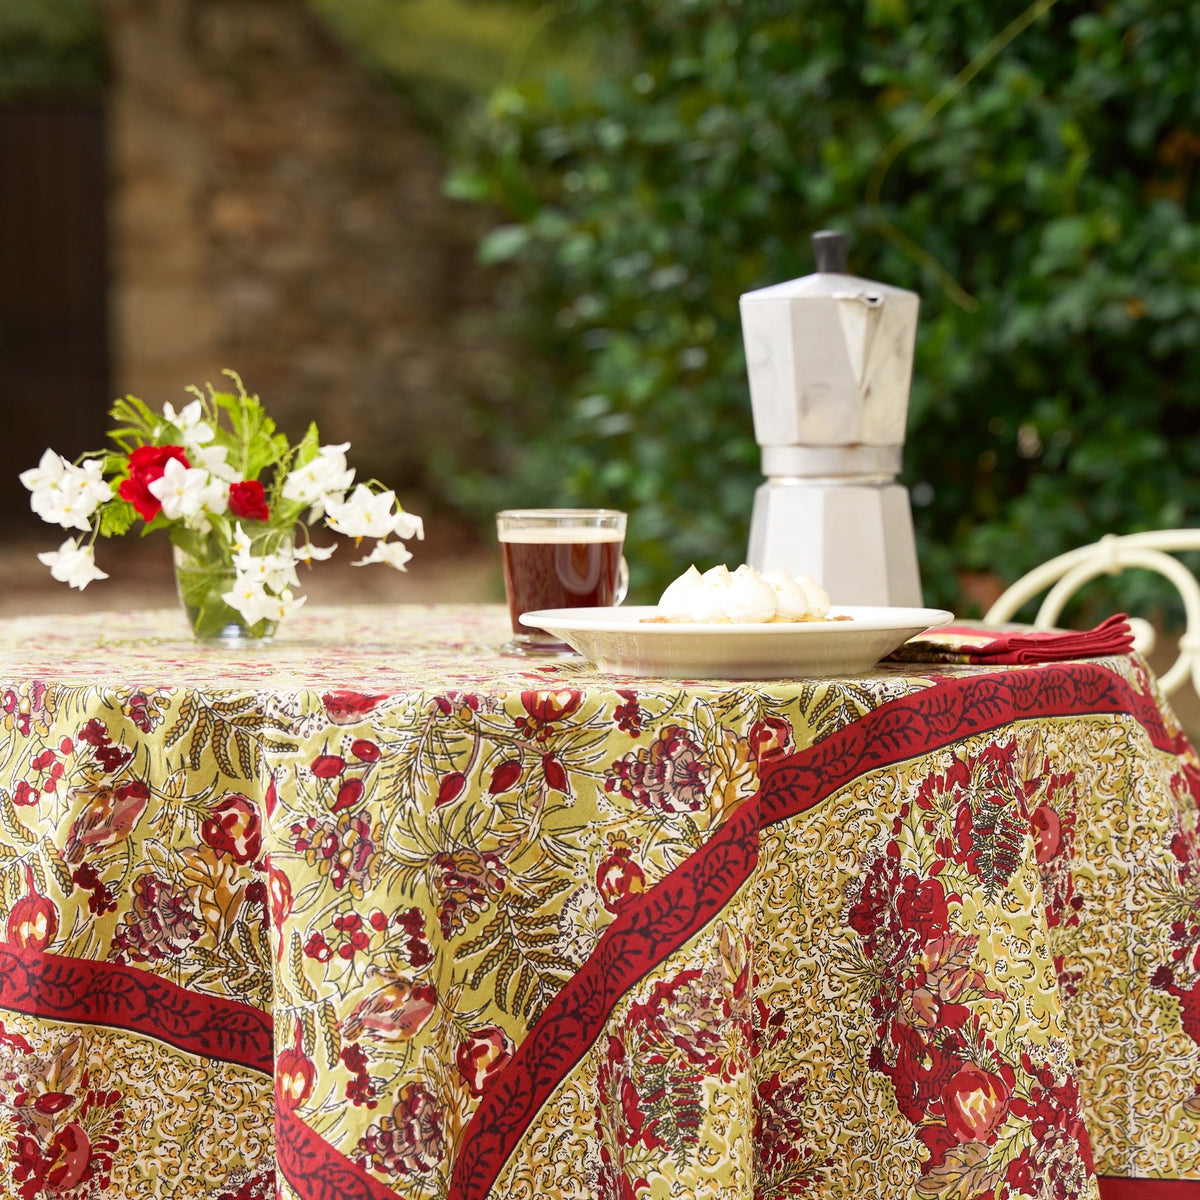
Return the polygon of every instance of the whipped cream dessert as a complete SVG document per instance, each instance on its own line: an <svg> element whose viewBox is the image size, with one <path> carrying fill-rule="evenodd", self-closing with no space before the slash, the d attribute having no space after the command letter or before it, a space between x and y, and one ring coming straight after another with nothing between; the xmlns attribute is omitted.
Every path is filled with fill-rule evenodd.
<svg viewBox="0 0 1200 1200"><path fill-rule="evenodd" d="M818 583L804 575L793 577L781 569L760 573L752 566L743 563L732 572L722 564L701 574L694 564L664 590L657 607L657 615L647 620L663 622L714 623L754 623L826 620L830 605L829 596Z"/></svg>

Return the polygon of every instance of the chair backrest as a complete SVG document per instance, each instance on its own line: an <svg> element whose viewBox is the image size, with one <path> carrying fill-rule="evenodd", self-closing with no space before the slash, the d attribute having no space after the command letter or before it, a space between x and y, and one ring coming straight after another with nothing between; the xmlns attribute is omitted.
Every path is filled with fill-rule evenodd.
<svg viewBox="0 0 1200 1200"><path fill-rule="evenodd" d="M1169 695L1191 680L1195 692L1200 693L1200 585L1190 571L1170 554L1200 549L1200 529L1154 531L1127 535L1107 535L1095 543L1062 554L1029 572L1009 587L990 608L984 618L985 624L1001 624L1011 619L1022 606L1049 588L1034 621L1035 628L1052 628L1069 600L1083 584L1103 574L1115 575L1133 566L1157 571L1175 585L1183 601L1186 623L1175 662L1159 679L1161 687ZM1157 635L1148 621L1131 617L1136 649L1148 655L1153 649Z"/></svg>

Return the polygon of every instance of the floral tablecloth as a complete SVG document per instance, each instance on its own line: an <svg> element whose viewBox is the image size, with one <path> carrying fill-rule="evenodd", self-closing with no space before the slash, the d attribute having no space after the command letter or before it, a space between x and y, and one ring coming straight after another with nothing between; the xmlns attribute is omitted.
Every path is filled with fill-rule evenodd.
<svg viewBox="0 0 1200 1200"><path fill-rule="evenodd" d="M895 664L852 679L763 683L677 682L601 676L579 663L498 658L505 614L492 606L302 611L275 646L248 656L194 647L176 613L9 620L0 624L0 1171L10 1197L334 1198L636 1198L917 1197L1200 1197L1200 763L1136 657L1014 668Z"/></svg>

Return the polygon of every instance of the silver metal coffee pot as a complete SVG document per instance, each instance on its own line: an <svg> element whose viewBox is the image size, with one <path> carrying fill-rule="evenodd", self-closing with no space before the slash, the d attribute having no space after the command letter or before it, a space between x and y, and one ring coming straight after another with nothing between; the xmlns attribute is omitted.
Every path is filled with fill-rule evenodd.
<svg viewBox="0 0 1200 1200"><path fill-rule="evenodd" d="M812 236L817 273L741 295L740 308L755 431L766 479L755 494L747 561L760 570L779 568L812 576L826 588L835 604L920 606L922 598L908 490L894 481L901 467L919 306L916 293L846 273L847 239L844 233L822 230Z"/></svg>

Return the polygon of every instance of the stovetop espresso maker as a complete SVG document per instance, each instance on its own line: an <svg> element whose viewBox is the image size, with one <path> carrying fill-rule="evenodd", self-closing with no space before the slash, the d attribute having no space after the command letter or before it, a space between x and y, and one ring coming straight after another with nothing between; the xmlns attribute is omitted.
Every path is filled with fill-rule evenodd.
<svg viewBox="0 0 1200 1200"><path fill-rule="evenodd" d="M741 295L740 306L756 440L761 448L765 480L755 494L747 561L760 570L779 568L812 576L826 587L834 604L921 606L922 598L908 490L894 481L901 468L920 298L913 292L847 274L847 236L837 231L819 231L812 236L817 273Z"/></svg>

